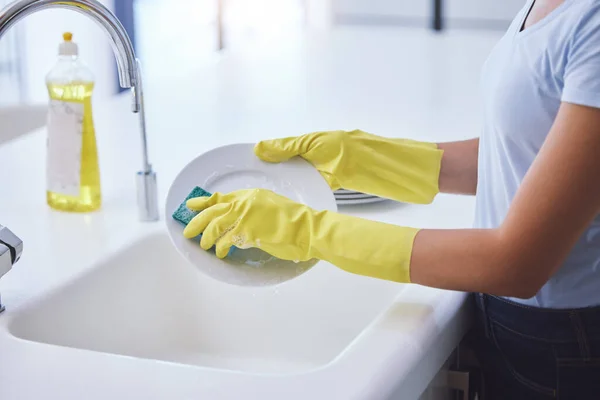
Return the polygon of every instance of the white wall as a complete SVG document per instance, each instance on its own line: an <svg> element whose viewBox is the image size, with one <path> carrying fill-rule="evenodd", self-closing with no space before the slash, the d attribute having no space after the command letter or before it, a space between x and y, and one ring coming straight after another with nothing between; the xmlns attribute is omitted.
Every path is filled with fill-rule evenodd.
<svg viewBox="0 0 600 400"><path fill-rule="evenodd" d="M24 78L27 90L27 102L46 102L48 98L45 83L45 76L56 60L59 43L62 41L62 32L69 31L73 33L73 40L78 43L81 56L94 73L96 80L95 99L109 96L115 94L116 84L116 63L108 37L98 25L88 17L72 10L56 9L41 11L24 18L18 23L22 28L24 35ZM115 0L99 0L111 10Z"/></svg>
<svg viewBox="0 0 600 400"><path fill-rule="evenodd" d="M326 29L331 26L333 17L332 12L332 5L330 0L304 0L305 5L307 13L307 20L310 27L318 30L322 29Z"/></svg>
<svg viewBox="0 0 600 400"><path fill-rule="evenodd" d="M411 17L424 17L429 15L431 1L425 0L332 0L333 4L334 14L377 15Z"/></svg>
<svg viewBox="0 0 600 400"><path fill-rule="evenodd" d="M410 18L430 18L433 0L333 0L334 15L368 16L376 16ZM511 21L522 6L525 4L525 0L443 0L445 16L449 19L499 20Z"/></svg>
<svg viewBox="0 0 600 400"><path fill-rule="evenodd" d="M518 12L525 4L525 0L445 0L445 11L448 18L467 18L480 19L503 20L512 20Z"/></svg>

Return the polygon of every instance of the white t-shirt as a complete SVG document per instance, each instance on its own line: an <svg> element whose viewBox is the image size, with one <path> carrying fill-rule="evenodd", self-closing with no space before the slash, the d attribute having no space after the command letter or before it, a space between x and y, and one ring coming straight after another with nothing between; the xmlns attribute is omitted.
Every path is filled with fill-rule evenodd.
<svg viewBox="0 0 600 400"><path fill-rule="evenodd" d="M561 101L600 108L600 0L567 0L541 21L524 30L522 26L533 4L533 0L529 0L490 55L483 69L482 84L485 123L480 141L476 217L476 228L496 228L502 223L519 186L546 138L557 114ZM600 215L594 221L582 236L560 269L533 298L527 300L515 299L510 300L534 306L552 308L574 308L600 304Z"/></svg>

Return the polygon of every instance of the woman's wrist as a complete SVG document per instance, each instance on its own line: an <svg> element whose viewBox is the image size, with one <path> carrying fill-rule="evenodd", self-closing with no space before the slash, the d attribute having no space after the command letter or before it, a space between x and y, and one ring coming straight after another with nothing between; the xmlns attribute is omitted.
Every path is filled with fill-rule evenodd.
<svg viewBox="0 0 600 400"><path fill-rule="evenodd" d="M443 143L437 143L438 148L444 152L442 158L439 180L439 190L443 193L475 195L477 188L478 162L479 146L479 138L469 140Z"/></svg>

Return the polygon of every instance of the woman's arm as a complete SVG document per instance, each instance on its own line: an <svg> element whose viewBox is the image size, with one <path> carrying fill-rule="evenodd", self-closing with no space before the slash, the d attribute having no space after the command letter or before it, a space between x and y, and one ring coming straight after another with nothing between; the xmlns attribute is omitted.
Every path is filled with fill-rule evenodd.
<svg viewBox="0 0 600 400"><path fill-rule="evenodd" d="M439 178L439 188L442 193L460 194L475 195L477 187L477 179L479 138L469 140L444 143L438 143L438 148L444 151Z"/></svg>
<svg viewBox="0 0 600 400"><path fill-rule="evenodd" d="M516 194L504 222L499 228L491 230L421 230L415 238L411 261L411 281L419 284L448 289L529 298L536 294L561 265L580 236L600 210L600 109L563 103L550 133Z"/></svg>

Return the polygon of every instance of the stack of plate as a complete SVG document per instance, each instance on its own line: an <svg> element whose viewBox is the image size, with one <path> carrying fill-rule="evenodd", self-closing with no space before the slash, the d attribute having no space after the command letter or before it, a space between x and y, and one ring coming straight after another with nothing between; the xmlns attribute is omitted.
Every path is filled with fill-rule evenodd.
<svg viewBox="0 0 600 400"><path fill-rule="evenodd" d="M375 196L359 192L341 189L334 192L335 197L337 204L342 205L347 205L362 204L373 203L378 202L386 200L385 199Z"/></svg>

